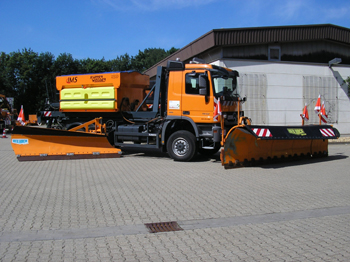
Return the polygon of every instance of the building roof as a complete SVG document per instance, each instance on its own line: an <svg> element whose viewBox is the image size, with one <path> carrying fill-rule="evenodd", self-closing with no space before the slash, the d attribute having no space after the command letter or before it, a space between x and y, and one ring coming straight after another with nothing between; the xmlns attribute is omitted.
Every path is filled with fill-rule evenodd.
<svg viewBox="0 0 350 262"><path fill-rule="evenodd" d="M276 43L315 41L332 41L350 46L350 29L330 24L318 24L314 25L284 26L263 27L243 28L219 29L215 29L210 31L179 50L161 61L145 71L144 73L152 76L156 75L156 70L157 66L165 66L168 60L174 60L178 58L182 61L187 61L200 54L216 47L250 45Z"/></svg>

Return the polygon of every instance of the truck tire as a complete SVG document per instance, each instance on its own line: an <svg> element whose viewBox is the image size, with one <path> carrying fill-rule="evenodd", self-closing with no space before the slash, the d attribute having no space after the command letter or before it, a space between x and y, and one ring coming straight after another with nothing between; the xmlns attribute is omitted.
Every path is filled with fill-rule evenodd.
<svg viewBox="0 0 350 262"><path fill-rule="evenodd" d="M186 162L191 160L197 152L197 145L195 136L190 132L188 131L177 131L170 136L167 142L167 151L170 157L176 161L182 161Z"/></svg>

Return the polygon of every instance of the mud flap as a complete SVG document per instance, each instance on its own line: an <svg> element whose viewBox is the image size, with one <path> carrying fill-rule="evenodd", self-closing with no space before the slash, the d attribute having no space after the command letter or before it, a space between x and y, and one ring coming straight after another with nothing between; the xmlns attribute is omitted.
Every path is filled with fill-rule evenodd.
<svg viewBox="0 0 350 262"><path fill-rule="evenodd" d="M107 136L91 133L75 132L53 129L17 126L16 125L11 136L11 144L18 161L32 161L45 160L68 159L79 159L102 158L113 158L120 157L121 153L121 150L113 147L108 141Z"/></svg>
<svg viewBox="0 0 350 262"><path fill-rule="evenodd" d="M258 162L275 159L291 158L301 157L324 156L328 155L328 139L337 139L340 135L338 130L329 125L301 126L251 126L247 125L234 128L227 136L221 154L221 161L225 168L231 168L241 166L246 166L253 165Z"/></svg>

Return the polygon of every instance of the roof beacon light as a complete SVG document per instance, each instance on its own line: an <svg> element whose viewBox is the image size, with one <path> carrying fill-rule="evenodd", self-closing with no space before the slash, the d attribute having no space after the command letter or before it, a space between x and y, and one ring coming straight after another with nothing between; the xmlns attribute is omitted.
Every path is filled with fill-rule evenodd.
<svg viewBox="0 0 350 262"><path fill-rule="evenodd" d="M195 64L205 64L205 61L202 59L195 57L194 57L191 62Z"/></svg>

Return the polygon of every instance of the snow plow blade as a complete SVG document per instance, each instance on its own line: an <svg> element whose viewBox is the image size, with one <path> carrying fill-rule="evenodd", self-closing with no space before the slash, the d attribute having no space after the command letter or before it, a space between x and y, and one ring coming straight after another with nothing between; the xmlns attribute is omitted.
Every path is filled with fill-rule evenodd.
<svg viewBox="0 0 350 262"><path fill-rule="evenodd" d="M225 139L224 148L221 152L221 161L225 169L243 166L249 166L262 163L271 160L278 160L308 157L319 157L328 155L328 139L337 139L340 135L338 130L329 125L291 126L263 126L241 125L231 129Z"/></svg>
<svg viewBox="0 0 350 262"><path fill-rule="evenodd" d="M50 160L73 159L107 158L113 158L120 157L121 153L121 150L113 147L108 141L107 137L103 135L91 133L77 132L68 131L53 129L40 128L20 126L16 126L13 131L11 137L11 144L18 161L33 161Z"/></svg>

